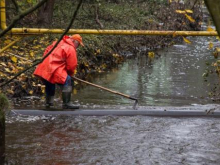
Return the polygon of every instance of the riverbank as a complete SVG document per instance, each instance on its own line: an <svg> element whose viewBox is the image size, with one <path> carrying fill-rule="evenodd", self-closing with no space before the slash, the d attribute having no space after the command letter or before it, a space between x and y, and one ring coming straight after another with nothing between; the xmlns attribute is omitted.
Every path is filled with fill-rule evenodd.
<svg viewBox="0 0 220 165"><path fill-rule="evenodd" d="M82 7L76 20L75 19L74 27L85 29L116 29L153 30L199 30L201 25L202 15L200 8L191 3L187 4L163 1L126 2L119 2L117 3L106 2L94 3L85 2ZM129 56L136 56L140 54L148 56L148 53L158 49L167 47L183 40L183 37L176 37L175 34L172 36L127 36L105 35L82 35L86 47L78 49L78 60L79 62L76 75L78 77L86 79L90 73L96 73L105 72L120 65ZM0 57L2 62L0 68L2 72L0 82L3 82L7 79L12 77L15 73L32 64L32 62L41 57L44 50L50 43L58 37L58 35L43 35L39 36L30 36L23 39L11 48L3 53L3 56ZM8 97L41 96L45 94L45 88L39 80L32 75L34 69L19 77L19 78L8 85L4 90ZM62 1L55 5L54 21L52 24L53 28L61 28L66 27L67 21L71 14L71 1ZM176 10L181 10L190 9L193 8L193 13L188 13L188 17L184 14L176 12ZM7 36L1 39L5 42L1 47L3 47L13 40L11 36ZM34 19L31 16L24 19L18 26L23 26L22 23L29 22ZM59 6L65 7L65 11L60 10ZM196 21L192 22L189 18L192 18ZM30 26L34 26L33 22Z"/></svg>

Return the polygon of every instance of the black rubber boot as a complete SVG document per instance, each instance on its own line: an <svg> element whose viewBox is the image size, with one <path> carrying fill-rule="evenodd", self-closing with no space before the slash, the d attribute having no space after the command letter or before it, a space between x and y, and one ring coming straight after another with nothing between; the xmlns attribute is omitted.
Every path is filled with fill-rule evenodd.
<svg viewBox="0 0 220 165"><path fill-rule="evenodd" d="M53 107L54 105L54 96L46 96L46 105L45 106L47 109Z"/></svg>
<svg viewBox="0 0 220 165"><path fill-rule="evenodd" d="M72 88L71 86L67 86L63 87L62 93L63 105L63 109L79 109L79 106L77 105L73 105L75 104L70 103L71 98Z"/></svg>

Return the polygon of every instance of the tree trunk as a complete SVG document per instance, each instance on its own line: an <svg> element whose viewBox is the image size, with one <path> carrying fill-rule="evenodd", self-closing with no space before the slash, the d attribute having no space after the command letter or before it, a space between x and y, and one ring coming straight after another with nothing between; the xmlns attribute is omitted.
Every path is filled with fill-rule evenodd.
<svg viewBox="0 0 220 165"><path fill-rule="evenodd" d="M0 164L4 164L5 158L5 112L9 107L9 102L7 98L4 94L0 93Z"/></svg>
<svg viewBox="0 0 220 165"><path fill-rule="evenodd" d="M216 27L216 29L218 33L219 37L220 35L220 5L219 0L205 0L205 3L211 15L213 20Z"/></svg>
<svg viewBox="0 0 220 165"><path fill-rule="evenodd" d="M4 164L5 156L5 118L4 111L3 113L0 109L0 164Z"/></svg>
<svg viewBox="0 0 220 165"><path fill-rule="evenodd" d="M44 26L49 27L47 26L51 25L53 16L53 9L55 1L56 0L48 0L43 6L39 8L38 13L38 17L37 22L40 27Z"/></svg>

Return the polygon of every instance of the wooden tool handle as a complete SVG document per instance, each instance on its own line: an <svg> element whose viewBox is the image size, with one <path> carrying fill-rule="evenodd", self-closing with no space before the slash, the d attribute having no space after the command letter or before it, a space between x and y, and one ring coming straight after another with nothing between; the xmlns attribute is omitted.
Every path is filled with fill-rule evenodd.
<svg viewBox="0 0 220 165"><path fill-rule="evenodd" d="M129 95L124 94L116 91L111 90L107 88L94 84L83 80L75 77L73 76L72 78L78 81L83 82L83 83L88 84L95 87L102 89L115 94L120 95L127 98L134 100L138 101L136 100L138 99L129 96Z"/></svg>

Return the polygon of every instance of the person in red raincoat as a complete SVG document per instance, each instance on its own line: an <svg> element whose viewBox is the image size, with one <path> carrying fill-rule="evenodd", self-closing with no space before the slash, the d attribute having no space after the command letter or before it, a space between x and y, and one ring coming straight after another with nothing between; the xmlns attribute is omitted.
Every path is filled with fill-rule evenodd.
<svg viewBox="0 0 220 165"><path fill-rule="evenodd" d="M49 107L53 106L54 101L55 89L55 84L59 84L62 88L62 92L63 106L64 109L74 109L79 108L79 107L70 103L73 84L72 78L71 77L74 73L75 70L77 66L77 53L76 49L80 46L78 45L84 46L82 41L82 37L78 34L76 34L72 36L64 36L63 38L57 46L51 53L43 62L39 64L34 72L34 75L41 78L43 81L46 87L46 108L51 108ZM43 56L45 56L53 47L56 43L56 40L52 45L48 46L45 51Z"/></svg>

